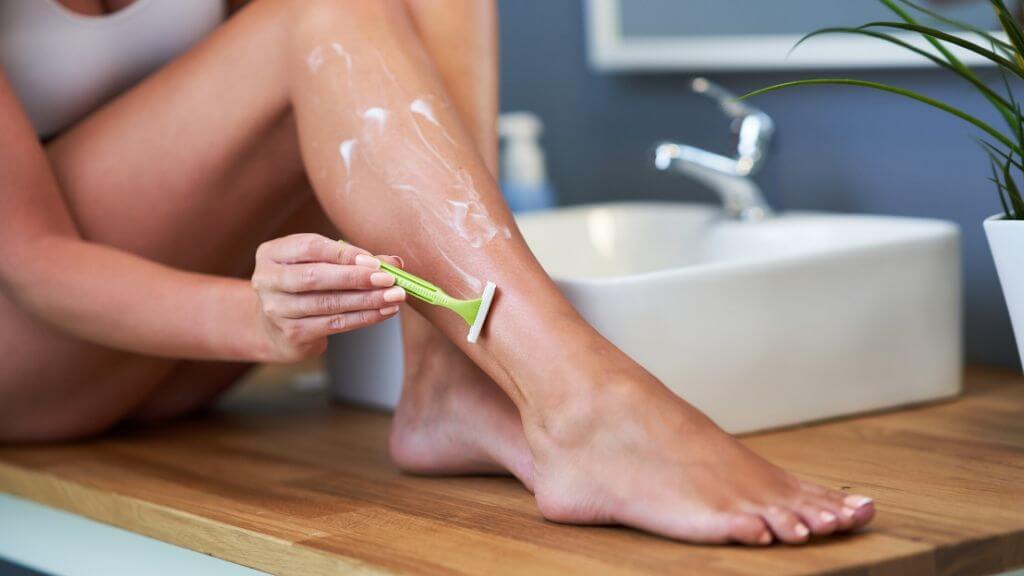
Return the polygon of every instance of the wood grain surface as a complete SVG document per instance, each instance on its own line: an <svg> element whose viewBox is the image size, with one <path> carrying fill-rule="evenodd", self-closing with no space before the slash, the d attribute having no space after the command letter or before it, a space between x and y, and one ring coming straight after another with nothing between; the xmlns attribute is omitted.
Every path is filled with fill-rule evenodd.
<svg viewBox="0 0 1024 576"><path fill-rule="evenodd" d="M63 445L0 448L0 490L274 574L310 575L348 573L505 574L989 574L1024 565L1024 379L1009 373L970 371L965 397L951 402L748 437L744 442L802 477L876 498L879 514L875 523L861 534L818 541L804 547L772 546L769 550L685 545L622 528L562 526L542 520L529 493L507 478L421 478L401 474L387 461L386 446L389 418L381 413L329 404L323 391L296 390L285 373L264 373L208 415L158 429L123 431L99 440Z"/></svg>

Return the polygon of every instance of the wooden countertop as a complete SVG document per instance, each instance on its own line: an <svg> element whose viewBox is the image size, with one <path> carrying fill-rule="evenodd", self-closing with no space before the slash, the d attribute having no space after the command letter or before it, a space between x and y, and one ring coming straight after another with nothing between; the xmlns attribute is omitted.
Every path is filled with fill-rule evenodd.
<svg viewBox="0 0 1024 576"><path fill-rule="evenodd" d="M855 536L826 539L801 548L778 545L766 550L684 545L626 529L564 526L542 521L529 494L509 478L418 478L399 474L386 455L387 415L328 404L323 392L303 391L282 384L284 376L264 377L233 396L215 413L161 429L121 434L85 443L0 450L0 490L271 573L303 575L357 573L590 574L988 574L1024 565L1024 378L1001 372L970 371L965 397L952 402L749 437L744 442L803 477L875 497L880 514L871 528Z"/></svg>

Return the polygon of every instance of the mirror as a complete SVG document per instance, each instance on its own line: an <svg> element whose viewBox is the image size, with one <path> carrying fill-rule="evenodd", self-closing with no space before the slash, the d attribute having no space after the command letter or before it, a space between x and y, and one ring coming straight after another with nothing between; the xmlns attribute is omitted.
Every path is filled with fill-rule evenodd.
<svg viewBox="0 0 1024 576"><path fill-rule="evenodd" d="M874 21L894 21L899 19L877 0L584 0L590 64L603 72L654 71L718 71L877 68L928 66L929 62L907 51L876 39L846 35L825 35L811 40L790 53L795 44L804 34L820 28L835 26L857 26ZM925 7L977 27L995 31L999 27L988 0L919 0ZM986 64L985 60L970 53L957 50L956 54L970 65ZM917 46L928 47L925 41L913 33L896 34ZM1006 0L1012 9L1019 11L1024 0Z"/></svg>

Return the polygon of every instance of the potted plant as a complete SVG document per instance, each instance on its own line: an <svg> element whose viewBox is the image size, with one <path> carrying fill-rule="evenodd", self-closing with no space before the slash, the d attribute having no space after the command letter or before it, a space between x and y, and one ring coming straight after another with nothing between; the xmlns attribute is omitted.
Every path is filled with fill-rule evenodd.
<svg viewBox="0 0 1024 576"><path fill-rule="evenodd" d="M992 170L989 178L997 191L1003 211L985 220L984 225L1013 325L1019 353L1024 363L1024 200L1015 178L1024 174L1024 115L1011 87L1011 81L1024 80L1024 29L1002 0L989 0L1006 38L952 19L907 0L878 0L898 17L895 21L872 22L856 28L844 27L827 28L812 32L798 42L797 46L813 37L824 34L851 34L867 36L912 51L970 83L996 110L1001 118L1000 129L951 105L912 91L885 84L846 78L824 78L787 82L752 92L741 99L795 86L830 85L849 85L879 90L915 100L958 117L980 129L984 135L978 141L990 158ZM1002 80L992 88L951 52L954 46L981 56L995 64ZM922 49L896 36L892 32L910 32L922 35L935 50ZM919 22L918 18L929 20L937 25L951 26L965 34L954 34Z"/></svg>

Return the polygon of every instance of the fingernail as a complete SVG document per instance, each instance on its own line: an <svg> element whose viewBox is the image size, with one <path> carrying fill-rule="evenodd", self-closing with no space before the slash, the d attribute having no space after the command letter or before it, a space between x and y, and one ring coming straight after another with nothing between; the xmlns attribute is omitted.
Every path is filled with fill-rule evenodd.
<svg viewBox="0 0 1024 576"><path fill-rule="evenodd" d="M808 536L810 532L807 526L801 523L799 523L795 526L794 530L798 537L803 538Z"/></svg>
<svg viewBox="0 0 1024 576"><path fill-rule="evenodd" d="M845 518L850 519L854 517L856 511L852 508L848 507L843 507L841 511L842 514Z"/></svg>
<svg viewBox="0 0 1024 576"><path fill-rule="evenodd" d="M405 290L399 286L395 286L390 288L383 293L383 298L385 302L402 302L405 298Z"/></svg>
<svg viewBox="0 0 1024 576"><path fill-rule="evenodd" d="M396 255L390 256L393 258L398 262L398 266L402 268L405 266L404 261L402 258Z"/></svg>
<svg viewBox="0 0 1024 576"><path fill-rule="evenodd" d="M398 312L399 306L396 305L387 307L380 309L380 313L385 316L393 315Z"/></svg>
<svg viewBox="0 0 1024 576"><path fill-rule="evenodd" d="M772 543L772 536L770 532L766 531L759 537L758 543L763 545L767 545Z"/></svg>
<svg viewBox="0 0 1024 576"><path fill-rule="evenodd" d="M356 265L367 267L375 269L380 269L380 263L377 259L364 254L360 254L355 257L355 261Z"/></svg>
<svg viewBox="0 0 1024 576"><path fill-rule="evenodd" d="M859 495L849 495L844 500L845 505L855 509L863 507L873 502L871 498Z"/></svg>
<svg viewBox="0 0 1024 576"><path fill-rule="evenodd" d="M829 524L833 523L837 521L836 515L828 511L821 511L819 515L820 518L824 523Z"/></svg>
<svg viewBox="0 0 1024 576"><path fill-rule="evenodd" d="M385 272L379 272L371 274L370 279L371 284L376 287L389 287L393 285L395 281L394 277Z"/></svg>

